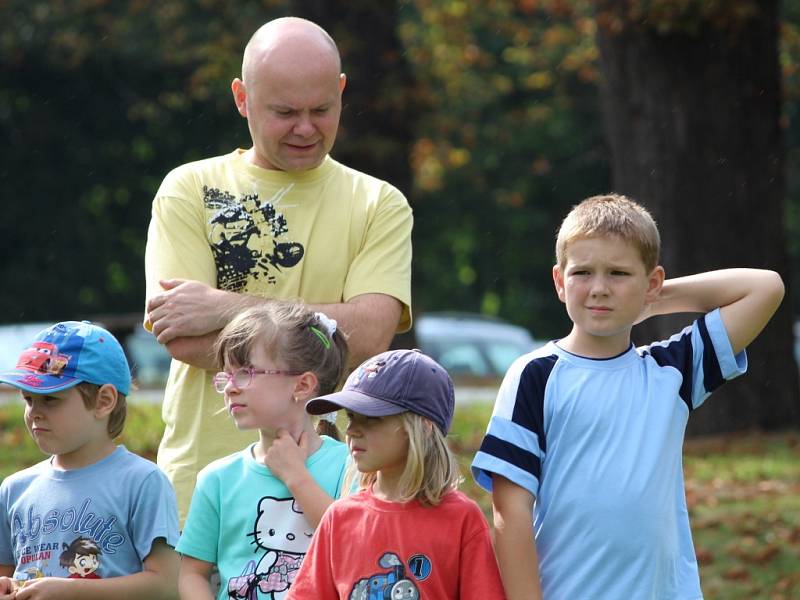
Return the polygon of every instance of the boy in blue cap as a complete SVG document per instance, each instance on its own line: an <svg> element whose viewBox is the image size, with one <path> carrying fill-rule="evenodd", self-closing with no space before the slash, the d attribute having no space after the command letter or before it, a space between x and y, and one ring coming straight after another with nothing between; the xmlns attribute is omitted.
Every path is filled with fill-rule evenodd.
<svg viewBox="0 0 800 600"><path fill-rule="evenodd" d="M44 599L177 598L178 557L174 550L179 534L174 490L156 465L113 443L122 431L126 415L126 398L131 386L131 375L125 355L118 341L105 329L87 322L70 321L55 324L39 333L29 348L22 353L14 370L0 374L0 381L18 388L25 403L25 424L38 447L51 457L44 461L9 477L0 484L0 599Z"/></svg>

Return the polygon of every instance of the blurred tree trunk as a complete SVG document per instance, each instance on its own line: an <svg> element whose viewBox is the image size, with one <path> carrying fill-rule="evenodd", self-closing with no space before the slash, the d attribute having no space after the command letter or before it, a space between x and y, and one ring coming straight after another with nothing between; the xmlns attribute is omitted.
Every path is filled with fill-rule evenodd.
<svg viewBox="0 0 800 600"><path fill-rule="evenodd" d="M415 114L419 107L416 101L416 86L401 43L396 31L399 20L397 1L339 0L296 0L291 2L292 14L312 20L325 28L335 40L342 56L343 70L347 76L347 84L344 92L342 122L332 155L344 164L385 180L397 187L407 196L411 188L410 149L414 139Z"/></svg>
<svg viewBox="0 0 800 600"><path fill-rule="evenodd" d="M778 1L737 0L726 3L686 3L670 12L655 10L670 3L603 0L597 3L598 42L604 85L602 92L604 118L611 151L615 191L631 196L651 209L662 234L662 263L671 277L731 266L765 267L779 271L788 285L789 261L783 219L785 210L784 147L781 126L781 78L778 61ZM749 373L721 388L690 420L689 433L710 433L754 428L775 429L799 425L798 369L793 360L790 301L786 300L765 330L749 348ZM634 331L636 343L666 337L691 320L685 315L650 320Z"/></svg>

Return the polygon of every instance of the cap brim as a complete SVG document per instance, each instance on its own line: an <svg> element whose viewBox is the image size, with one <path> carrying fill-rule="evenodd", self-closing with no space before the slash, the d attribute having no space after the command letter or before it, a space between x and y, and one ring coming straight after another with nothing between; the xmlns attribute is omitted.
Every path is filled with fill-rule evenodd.
<svg viewBox="0 0 800 600"><path fill-rule="evenodd" d="M59 392L74 387L81 381L77 378L34 373L20 370L21 371L13 371L0 374L0 383L4 383L25 391L36 394L51 393Z"/></svg>
<svg viewBox="0 0 800 600"><path fill-rule="evenodd" d="M395 415L406 411L406 408L366 394L352 390L344 390L313 399L306 403L305 407L308 414L319 415L343 409L362 415L375 417Z"/></svg>

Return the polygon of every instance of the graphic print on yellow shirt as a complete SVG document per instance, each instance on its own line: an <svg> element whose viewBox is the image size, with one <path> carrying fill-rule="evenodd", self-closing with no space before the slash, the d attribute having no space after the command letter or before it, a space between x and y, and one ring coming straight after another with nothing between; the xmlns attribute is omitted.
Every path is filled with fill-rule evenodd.
<svg viewBox="0 0 800 600"><path fill-rule="evenodd" d="M272 202L260 199L257 194L244 195L239 198L228 192L203 186L203 201L211 216L209 220L212 252L217 270L218 288L238 292L243 290L247 283L247 278L263 279L272 284L276 282L275 273L281 269L295 267L303 257L305 250L301 243L287 239L289 231L285 216L277 210ZM291 189L291 185L279 191L276 200L280 199ZM261 249L271 243L273 248L265 252Z"/></svg>

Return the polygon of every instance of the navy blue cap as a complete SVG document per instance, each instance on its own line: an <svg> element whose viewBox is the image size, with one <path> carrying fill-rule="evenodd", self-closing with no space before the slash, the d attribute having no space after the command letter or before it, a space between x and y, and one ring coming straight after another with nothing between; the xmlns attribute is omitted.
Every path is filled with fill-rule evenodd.
<svg viewBox="0 0 800 600"><path fill-rule="evenodd" d="M409 411L422 415L435 423L445 435L449 431L454 409L454 390L452 381L445 369L434 360L418 350L394 350L382 353L365 361L349 376L342 390L310 400L306 405L306 410L311 414L323 414L343 408L365 416L386 416Z"/></svg>

